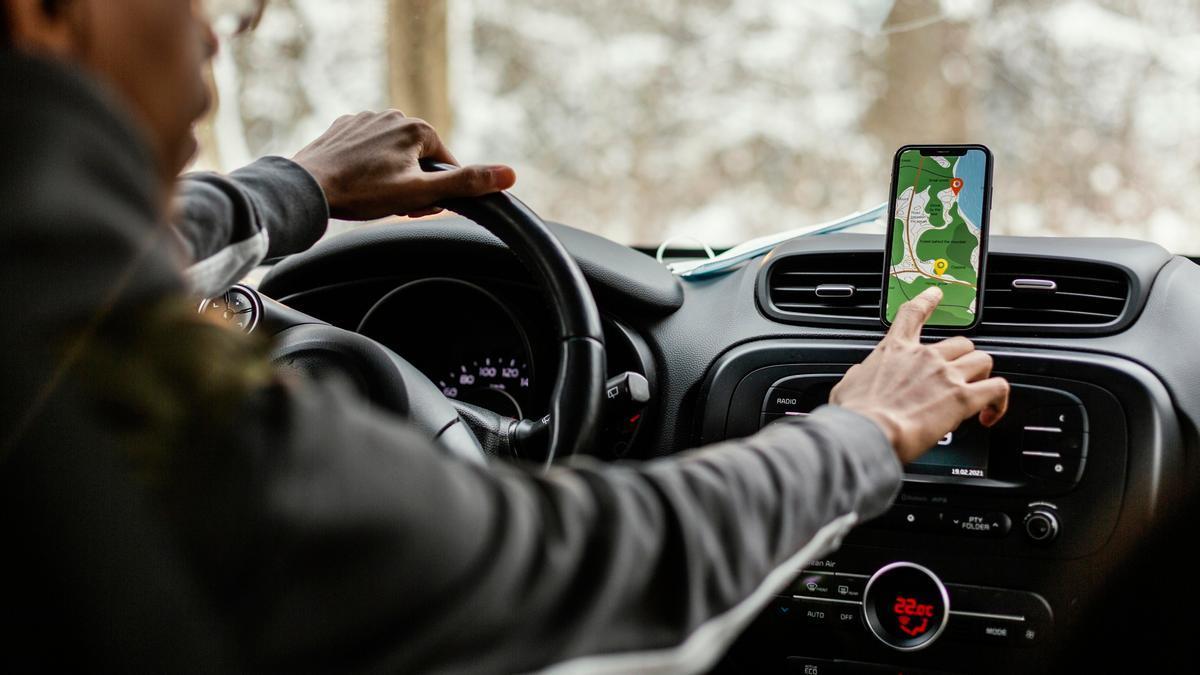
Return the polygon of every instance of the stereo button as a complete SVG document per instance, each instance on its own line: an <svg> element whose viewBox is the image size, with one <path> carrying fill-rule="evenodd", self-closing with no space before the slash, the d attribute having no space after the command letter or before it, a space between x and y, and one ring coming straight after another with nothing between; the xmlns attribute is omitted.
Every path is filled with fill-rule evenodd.
<svg viewBox="0 0 1200 675"><path fill-rule="evenodd" d="M861 600L866 581L866 577L856 575L836 574L832 582L833 591L830 597L842 600L849 600L856 601Z"/></svg>
<svg viewBox="0 0 1200 675"><path fill-rule="evenodd" d="M799 612L799 607L798 602L791 598L779 597L772 604L772 613L776 621L786 624L789 624L797 619Z"/></svg>
<svg viewBox="0 0 1200 675"><path fill-rule="evenodd" d="M1021 447L1022 451L1052 452L1074 457L1086 456L1087 437L1082 432L1065 430L1055 427L1043 427L1031 425L1026 425L1023 430Z"/></svg>
<svg viewBox="0 0 1200 675"><path fill-rule="evenodd" d="M1026 533L1030 540L1036 543L1047 543L1052 541L1057 537L1059 530L1059 521L1053 510L1041 508L1033 510L1025 517L1024 524Z"/></svg>
<svg viewBox="0 0 1200 675"><path fill-rule="evenodd" d="M792 584L792 591L798 594L811 597L834 597L834 574L827 572L814 572L806 571Z"/></svg>
<svg viewBox="0 0 1200 675"><path fill-rule="evenodd" d="M1080 457L1071 457L1052 452L1022 450L1021 467L1023 472L1032 477L1066 485L1072 485L1079 482L1082 476L1085 460Z"/></svg>
<svg viewBox="0 0 1200 675"><path fill-rule="evenodd" d="M809 391L799 391L775 387L769 390L764 402L762 411L764 414L795 415L807 414L826 402L825 398L815 392Z"/></svg>
<svg viewBox="0 0 1200 675"><path fill-rule="evenodd" d="M1011 528L1011 519L1003 512L952 510L945 512L943 516L943 526L949 534L970 536L982 538L991 538L1002 537L1008 534Z"/></svg>
<svg viewBox="0 0 1200 675"><path fill-rule="evenodd" d="M927 507L897 506L892 507L884 517L880 519L880 524L890 529L894 529L910 531L923 531L930 532L942 530L942 512Z"/></svg>
<svg viewBox="0 0 1200 675"><path fill-rule="evenodd" d="M830 625L835 619L835 613L839 608L836 603L829 603L813 601L802 601L798 602L801 621L811 625Z"/></svg>
<svg viewBox="0 0 1200 675"><path fill-rule="evenodd" d="M948 637L955 640L984 643L1005 644L1016 642L1025 630L1025 621L1020 617L1008 618L1004 617L974 616L954 612L948 628Z"/></svg>
<svg viewBox="0 0 1200 675"><path fill-rule="evenodd" d="M834 605L831 609L834 616L834 625L838 628L849 630L863 630L862 615L862 609L861 605L839 604Z"/></svg>
<svg viewBox="0 0 1200 675"><path fill-rule="evenodd" d="M1069 431L1087 432L1087 426L1086 414L1083 407L1076 405L1062 405L1060 406L1045 406L1032 409L1026 416L1026 424L1030 425L1056 427Z"/></svg>

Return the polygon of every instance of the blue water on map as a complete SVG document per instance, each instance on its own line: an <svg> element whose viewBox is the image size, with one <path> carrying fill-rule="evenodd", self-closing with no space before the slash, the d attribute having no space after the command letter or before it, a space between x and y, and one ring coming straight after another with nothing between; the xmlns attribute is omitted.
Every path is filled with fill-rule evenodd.
<svg viewBox="0 0 1200 675"><path fill-rule="evenodd" d="M982 226L986 171L986 156L982 150L970 149L959 159L954 168L954 175L963 179L964 185L958 197L959 207L963 213L977 229Z"/></svg>

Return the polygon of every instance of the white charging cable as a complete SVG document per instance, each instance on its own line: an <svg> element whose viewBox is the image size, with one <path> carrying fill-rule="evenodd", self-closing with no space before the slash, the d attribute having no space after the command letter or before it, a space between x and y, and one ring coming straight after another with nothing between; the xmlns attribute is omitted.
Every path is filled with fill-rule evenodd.
<svg viewBox="0 0 1200 675"><path fill-rule="evenodd" d="M671 237L665 240L658 248L656 254L657 263L664 264L664 260L665 254L671 245L678 241L684 240L693 242L699 245L705 252L709 260L713 259L717 256L715 252L708 244L694 236L685 234Z"/></svg>

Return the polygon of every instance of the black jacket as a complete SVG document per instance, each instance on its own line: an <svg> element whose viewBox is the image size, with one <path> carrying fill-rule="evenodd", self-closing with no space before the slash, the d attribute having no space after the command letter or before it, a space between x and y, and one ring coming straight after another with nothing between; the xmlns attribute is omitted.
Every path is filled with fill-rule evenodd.
<svg viewBox="0 0 1200 675"><path fill-rule="evenodd" d="M292 163L275 158L228 179L209 175L189 179L176 230L161 223L146 145L105 92L72 71L7 55L0 57L0 289L0 397L0 510L5 601L0 601L0 668L142 671L220 670L370 672L686 672L706 669L805 562L834 548L849 527L886 509L900 486L901 468L881 431L868 420L841 408L825 407L804 421L775 424L755 436L648 463L609 465L579 458L543 474L510 465L473 466L456 460L335 383L274 380L213 409L192 410L174 436L137 435L148 416L107 406L105 391L177 371L174 363L154 361L136 377L98 383L83 365L102 349L112 364L134 363L148 308L186 295L187 281L212 291L253 259L221 252L262 235L271 242L245 244L259 255L293 251L320 235L327 215L317 185ZM151 450L169 458L167 474L145 478L131 457L134 444L144 452L147 438L172 438ZM169 399L190 384L164 375Z"/></svg>

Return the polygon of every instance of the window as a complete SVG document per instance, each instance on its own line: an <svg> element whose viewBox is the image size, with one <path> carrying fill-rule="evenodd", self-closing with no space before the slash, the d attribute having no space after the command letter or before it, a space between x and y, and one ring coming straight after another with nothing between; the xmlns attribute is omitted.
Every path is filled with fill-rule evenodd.
<svg viewBox="0 0 1200 675"><path fill-rule="evenodd" d="M202 166L229 169L261 153L293 153L342 113L395 106L436 123L462 161L511 163L521 176L515 192L544 216L633 244L653 244L675 235L693 235L715 246L836 217L885 201L894 149L909 142L982 142L994 149L996 160L994 233L1126 236L1154 240L1178 252L1200 254L1194 195L1200 194L1200 7L1192 0L845 0L338 0L273 0L258 31L232 46L214 69L222 104L207 131Z"/></svg>

